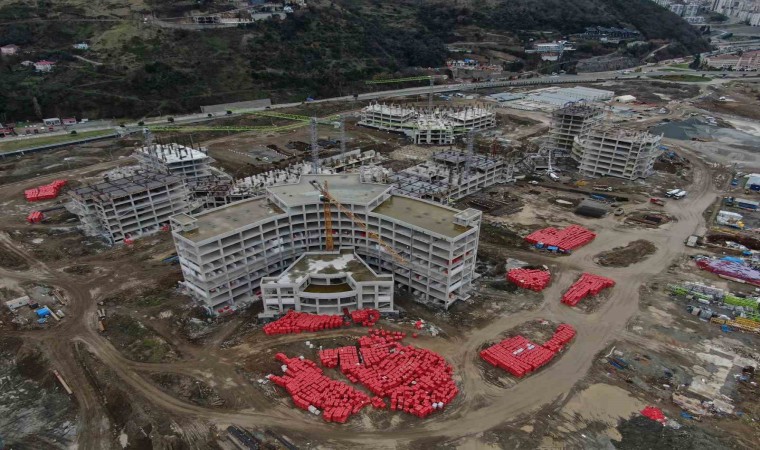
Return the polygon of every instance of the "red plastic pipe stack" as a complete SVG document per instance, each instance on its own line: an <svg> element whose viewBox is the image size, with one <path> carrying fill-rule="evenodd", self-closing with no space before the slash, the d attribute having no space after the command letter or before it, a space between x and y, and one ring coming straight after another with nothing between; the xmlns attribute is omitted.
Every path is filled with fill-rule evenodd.
<svg viewBox="0 0 760 450"><path fill-rule="evenodd" d="M516 268L517 269L512 269L507 272L507 280L521 288L528 289L538 292L542 291L549 283L550 279L550 273L544 270Z"/></svg>
<svg viewBox="0 0 760 450"><path fill-rule="evenodd" d="M27 201L37 201L53 199L57 197L63 187L67 182L67 180L56 180L49 184L26 190L24 193Z"/></svg>
<svg viewBox="0 0 760 450"><path fill-rule="evenodd" d="M551 339L541 346L530 341L521 336L508 338L483 350L480 354L481 358L490 364L506 371L519 378L528 374L549 363L575 335L575 331L570 325L560 324Z"/></svg>
<svg viewBox="0 0 760 450"><path fill-rule="evenodd" d="M286 389L291 396L295 405L300 408L306 410L311 406L322 410L324 420L331 422L345 423L351 415L358 413L361 409L371 403L369 396L344 383L332 379L324 375L321 369L314 362L307 359L289 358L284 354L278 353L275 358L284 364L284 373L282 377L273 375L268 378L276 384Z"/></svg>
<svg viewBox="0 0 760 450"><path fill-rule="evenodd" d="M288 334L306 332L312 332L338 328L344 325L344 315L319 315L289 310L286 315L275 321L264 326L263 329L266 335ZM371 327L379 320L380 316L379 311L372 309L360 309L350 313L352 321L356 324Z"/></svg>
<svg viewBox="0 0 760 450"><path fill-rule="evenodd" d="M371 327L380 319L380 315L379 311L372 309L358 309L350 313L352 321L356 324L361 324L362 326Z"/></svg>
<svg viewBox="0 0 760 450"><path fill-rule="evenodd" d="M44 218L44 216L42 212L38 211L33 211L28 215L26 220L31 224L37 223L41 222Z"/></svg>
<svg viewBox="0 0 760 450"><path fill-rule="evenodd" d="M551 246L556 246L561 251L566 252L587 244L595 238L596 234L581 226L577 225L572 225L563 229L558 229L551 227L535 231L527 236L525 240L533 245L541 243L546 247Z"/></svg>
<svg viewBox="0 0 760 450"><path fill-rule="evenodd" d="M581 300L589 295L596 295L604 289L615 285L615 281L608 278L588 273L584 273L564 294L561 301L570 306L576 306Z"/></svg>

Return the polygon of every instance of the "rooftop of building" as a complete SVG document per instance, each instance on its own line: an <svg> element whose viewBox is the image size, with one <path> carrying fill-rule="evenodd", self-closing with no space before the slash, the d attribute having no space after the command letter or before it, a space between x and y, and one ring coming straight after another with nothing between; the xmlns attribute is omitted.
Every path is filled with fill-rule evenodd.
<svg viewBox="0 0 760 450"><path fill-rule="evenodd" d="M180 178L176 176L146 172L126 177L113 180L109 180L78 188L72 191L73 196L86 200L96 198L108 199L119 198L135 194L171 184L181 182Z"/></svg>
<svg viewBox="0 0 760 450"><path fill-rule="evenodd" d="M266 198L244 200L210 210L194 217L197 228L180 234L196 243L237 229L249 224L284 213L279 207L268 202Z"/></svg>
<svg viewBox="0 0 760 450"><path fill-rule="evenodd" d="M406 223L443 236L454 238L469 230L470 228L454 224L455 217L460 211L409 197L393 196L374 208L372 212L376 214L387 216Z"/></svg>
<svg viewBox="0 0 760 450"><path fill-rule="evenodd" d="M338 174L334 175L303 175L300 179L299 183L273 186L266 189L289 207L318 203L320 194L310 182L316 181L323 186L327 181L330 194L339 202L345 204L367 204L392 188L388 185L369 183L362 183L358 174Z"/></svg>
<svg viewBox="0 0 760 450"><path fill-rule="evenodd" d="M446 116L451 119L456 120L462 121L491 116L495 114L493 112L485 108L479 107L474 107L470 108L466 108L461 110L453 111L447 111Z"/></svg>
<svg viewBox="0 0 760 450"><path fill-rule="evenodd" d="M601 108L582 102L575 102L571 104L558 109L553 112L553 116L558 116L567 115L585 118L603 114L603 110Z"/></svg>
<svg viewBox="0 0 760 450"><path fill-rule="evenodd" d="M368 112L372 112L379 113L387 115L402 116L407 116L416 114L417 111L413 108L409 108L398 105L391 105L376 103L374 103L367 106L364 110Z"/></svg>
<svg viewBox="0 0 760 450"><path fill-rule="evenodd" d="M136 151L146 156L150 156L167 164L177 163L182 161L201 160L209 158L207 154L199 150L181 145L176 143L169 143L171 144L153 145L149 147L142 147Z"/></svg>
<svg viewBox="0 0 760 450"><path fill-rule="evenodd" d="M598 124L590 129L588 136L591 137L603 137L607 139L615 139L621 141L635 142L656 143L661 140L661 136L651 134L647 132L633 130L612 125Z"/></svg>
<svg viewBox="0 0 760 450"><path fill-rule="evenodd" d="M330 275L337 274L347 274L357 282L392 281L392 275L378 275L360 258L351 251L342 250L333 252L319 252L307 253L302 256L280 275L266 281L270 283L289 284L299 284L312 274ZM320 292L319 288L309 292ZM337 292L332 289L326 292ZM343 288L338 293L347 289Z"/></svg>

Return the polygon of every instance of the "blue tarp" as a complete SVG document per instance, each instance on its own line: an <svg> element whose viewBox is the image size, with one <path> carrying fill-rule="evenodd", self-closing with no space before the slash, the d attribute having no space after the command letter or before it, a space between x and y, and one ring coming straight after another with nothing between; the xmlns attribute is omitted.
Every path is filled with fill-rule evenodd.
<svg viewBox="0 0 760 450"><path fill-rule="evenodd" d="M721 260L726 261L732 262L740 264L745 264L745 262L743 259L736 257L728 256L724 256L726 257L721 258Z"/></svg>
<svg viewBox="0 0 760 450"><path fill-rule="evenodd" d="M44 307L37 310L36 311L37 316L43 318L48 316L51 315L51 311L46 307Z"/></svg>

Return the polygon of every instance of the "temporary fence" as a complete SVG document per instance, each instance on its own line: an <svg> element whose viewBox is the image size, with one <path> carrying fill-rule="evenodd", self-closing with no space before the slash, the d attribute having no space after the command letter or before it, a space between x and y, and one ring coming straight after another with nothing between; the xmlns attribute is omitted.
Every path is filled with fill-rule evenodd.
<svg viewBox="0 0 760 450"><path fill-rule="evenodd" d="M735 262L719 259L701 258L696 263L699 268L716 274L722 277L737 281L751 284L756 286L760 286L760 272L752 267Z"/></svg>
<svg viewBox="0 0 760 450"><path fill-rule="evenodd" d="M439 355L431 351L410 346L405 346L401 343L406 333L381 330L370 330L369 336L363 336L358 341L358 348L353 346L322 350L319 354L320 360L326 367L340 367L341 372L352 382L362 384L376 396L372 403L386 407L383 398L390 398L390 409L403 411L421 418L443 408L453 400L458 393L458 389L452 378L453 368Z"/></svg>
<svg viewBox="0 0 760 450"><path fill-rule="evenodd" d="M525 240L529 243L539 248L545 248L552 251L568 252L572 250L587 244L596 238L596 234L581 226L577 225L572 225L563 229L558 229L551 227L535 231L527 236Z"/></svg>
<svg viewBox="0 0 760 450"><path fill-rule="evenodd" d="M550 272L545 270L533 269L516 268L508 271L507 274L507 280L521 288L528 289L538 292L542 291L549 283L550 279Z"/></svg>
<svg viewBox="0 0 760 450"><path fill-rule="evenodd" d="M321 315L289 310L286 315L275 321L268 324L263 327L263 331L268 335L289 334L305 332L313 332L331 329L339 328L345 324L345 315ZM360 309L350 313L351 320L356 324L360 324L364 326L372 326L379 320L380 316L379 311L372 309Z"/></svg>
<svg viewBox="0 0 760 450"><path fill-rule="evenodd" d="M44 216L42 212L38 211L32 211L27 217L26 221L32 224L41 222L44 218Z"/></svg>
<svg viewBox="0 0 760 450"><path fill-rule="evenodd" d="M56 180L49 184L30 189L24 191L25 197L27 201L35 201L48 200L56 198L65 184L67 183L67 180Z"/></svg>
<svg viewBox="0 0 760 450"><path fill-rule="evenodd" d="M283 376L269 375L269 379L276 384L286 389L291 396L295 405L314 414L322 414L325 421L332 422L345 423L351 415L358 413L361 409L371 403L369 396L345 383L334 380L324 375L322 370L311 360L299 358L288 358L285 354L279 353L275 356L282 364Z"/></svg>
<svg viewBox="0 0 760 450"><path fill-rule="evenodd" d="M615 281L608 278L587 273L584 273L565 293L562 298L562 302L570 306L576 306L581 300L589 295L596 295L604 289L615 285Z"/></svg>
<svg viewBox="0 0 760 450"><path fill-rule="evenodd" d="M520 336L510 337L481 351L480 355L482 359L494 366L506 371L519 378L528 374L549 363L575 335L575 331L572 326L565 324L559 325L552 338L543 345L538 345Z"/></svg>

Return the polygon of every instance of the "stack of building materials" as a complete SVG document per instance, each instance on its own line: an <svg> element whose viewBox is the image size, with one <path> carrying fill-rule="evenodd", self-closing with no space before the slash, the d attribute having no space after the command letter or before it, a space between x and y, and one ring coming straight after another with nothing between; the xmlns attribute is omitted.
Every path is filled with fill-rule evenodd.
<svg viewBox="0 0 760 450"><path fill-rule="evenodd" d="M746 265L733 261L728 260L703 258L696 261L696 263L699 268L716 274L727 279L743 283L748 283L756 286L760 286L760 271Z"/></svg>
<svg viewBox="0 0 760 450"><path fill-rule="evenodd" d="M279 319L264 326L263 330L267 335L288 334L306 332L312 332L338 328L343 325L343 317L338 315L320 315L297 312L290 309L286 315Z"/></svg>
<svg viewBox="0 0 760 450"><path fill-rule="evenodd" d="M608 278L587 273L583 273L577 282L572 285L565 293L562 298L562 302L570 306L575 306L584 298L590 295L596 295L604 289L615 285L615 281Z"/></svg>
<svg viewBox="0 0 760 450"><path fill-rule="evenodd" d="M555 356L553 352L520 336L516 336L504 340L486 349L481 352L481 358L493 366L498 367L508 372L517 377L521 377L547 364Z"/></svg>
<svg viewBox="0 0 760 450"><path fill-rule="evenodd" d="M44 216L42 212L38 211L33 211L28 215L26 220L31 224L37 223L41 222L44 218Z"/></svg>
<svg viewBox="0 0 760 450"><path fill-rule="evenodd" d="M538 248L545 248L551 251L567 252L587 244L595 238L596 234L581 226L577 225L572 225L563 229L558 229L551 227L535 231L527 236L525 240Z"/></svg>
<svg viewBox="0 0 760 450"><path fill-rule="evenodd" d="M25 190L24 194L27 201L37 201L48 200L57 198L62 188L67 182L67 180L55 180L51 183L35 188Z"/></svg>
<svg viewBox="0 0 760 450"><path fill-rule="evenodd" d="M743 216L740 214L728 211L720 210L716 218L716 222L720 225L728 226L733 228L744 229Z"/></svg>
<svg viewBox="0 0 760 450"><path fill-rule="evenodd" d="M376 310L372 309L360 309L351 312L350 315L353 323L368 327L373 326L380 318L380 312Z"/></svg>
<svg viewBox="0 0 760 450"><path fill-rule="evenodd" d="M439 355L431 351L401 344L404 334L382 330L372 330L369 335L359 339L359 351L362 357L361 364L355 347L344 347L336 350L341 370L349 380L362 384L378 397L389 397L391 401L391 409L404 411L420 418L425 417L449 404L458 394L458 389L452 379L453 368ZM335 353L323 350L320 354L320 359L326 362L328 367L335 367Z"/></svg>
<svg viewBox="0 0 760 450"><path fill-rule="evenodd" d="M521 336L517 336L505 339L498 343L481 351L480 355L482 359L494 366L504 370L519 378L549 363L575 335L575 331L572 326L565 324L560 324L551 339L542 346L534 343Z"/></svg>
<svg viewBox="0 0 760 450"><path fill-rule="evenodd" d="M507 280L521 288L528 289L538 292L542 291L549 283L550 279L550 272L545 270L533 269L516 268L508 271L507 276Z"/></svg>
<svg viewBox="0 0 760 450"><path fill-rule="evenodd" d="M571 325L565 324L560 324L550 340L544 343L542 346L556 353L562 350L567 343L573 339L576 334L575 329Z"/></svg>
<svg viewBox="0 0 760 450"><path fill-rule="evenodd" d="M371 403L370 398L365 394L344 383L332 379L324 375L322 370L318 368L316 363L307 359L295 358L288 358L285 354L279 353L275 357L283 364L282 368L284 373L283 377L271 375L268 378L277 385L285 388L291 396L296 406L316 414L320 413L319 409L323 410L324 421L345 423L350 416L357 413L367 405Z"/></svg>

